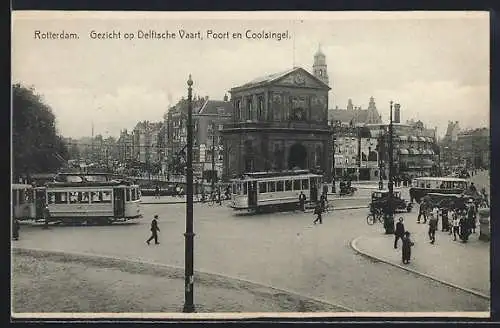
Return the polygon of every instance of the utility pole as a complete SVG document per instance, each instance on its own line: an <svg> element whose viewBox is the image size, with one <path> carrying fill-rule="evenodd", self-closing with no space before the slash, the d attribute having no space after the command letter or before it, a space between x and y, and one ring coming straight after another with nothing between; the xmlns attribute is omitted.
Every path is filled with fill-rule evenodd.
<svg viewBox="0 0 500 328"><path fill-rule="evenodd" d="M193 82L190 74L187 82L188 88L188 107L187 130L187 159L186 176L187 190L186 194L187 198L186 203L186 231L184 235L185 237L185 301L183 309L183 312L187 313L191 313L195 312L194 299L194 237L195 235L193 231L193 174L192 161L193 139L192 110L192 88Z"/></svg>
<svg viewBox="0 0 500 328"><path fill-rule="evenodd" d="M389 192L388 207L388 211L384 219L384 226L386 234L390 234L394 233L394 215L393 184L393 159L394 161L393 154L393 114L392 116L393 103L394 102L390 101L390 112L389 135L389 175L388 188Z"/></svg>
<svg viewBox="0 0 500 328"><path fill-rule="evenodd" d="M215 179L216 175L215 170L215 123L216 122L212 121L212 164L212 170L211 189L213 194L215 191Z"/></svg>
<svg viewBox="0 0 500 328"><path fill-rule="evenodd" d="M335 169L336 171L335 164L335 151L336 131L336 122L334 121L332 121L332 193L336 194L336 188Z"/></svg>

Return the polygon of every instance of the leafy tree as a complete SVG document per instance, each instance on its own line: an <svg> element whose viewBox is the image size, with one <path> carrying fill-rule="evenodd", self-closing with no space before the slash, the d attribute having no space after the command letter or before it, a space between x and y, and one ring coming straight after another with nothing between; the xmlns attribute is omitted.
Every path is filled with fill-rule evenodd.
<svg viewBox="0 0 500 328"><path fill-rule="evenodd" d="M55 117L50 107L42 101L41 96L37 94L33 88L27 88L19 84L14 84L12 92L13 101L12 116L13 162L13 172L15 177L23 175L28 175L32 173L49 172L57 171L68 158L68 151L64 141L57 133L55 125Z"/></svg>

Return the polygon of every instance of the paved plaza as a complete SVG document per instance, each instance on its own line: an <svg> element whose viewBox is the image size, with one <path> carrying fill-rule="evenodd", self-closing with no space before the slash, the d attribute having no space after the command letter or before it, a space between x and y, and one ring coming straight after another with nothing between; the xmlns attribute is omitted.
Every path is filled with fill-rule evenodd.
<svg viewBox="0 0 500 328"><path fill-rule="evenodd" d="M194 204L195 227L195 270L243 279L308 296L357 311L404 311L408 312L463 311L489 311L489 301L476 295L368 258L351 249L352 240L361 236L380 236L384 238L382 225L367 226L366 221L367 209L336 211L325 214L323 225L312 225L313 213L292 212L257 215L237 215L230 209L224 206L211 206L207 204ZM155 204L143 206L144 219L137 224L125 224L109 226L54 226L47 230L32 226L22 226L21 239L14 242L14 247L29 248L112 256L134 261L143 261L184 267L185 204ZM160 246L148 245L144 242L149 236L150 218L157 213L160 217ZM415 220L416 213L404 214L406 221ZM387 240L387 253L393 253L391 241ZM414 254L428 245L419 245Z"/></svg>

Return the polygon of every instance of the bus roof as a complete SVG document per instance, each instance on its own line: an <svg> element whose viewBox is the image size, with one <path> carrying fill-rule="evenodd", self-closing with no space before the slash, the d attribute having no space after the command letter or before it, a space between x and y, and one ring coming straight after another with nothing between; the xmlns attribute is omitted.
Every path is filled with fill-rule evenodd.
<svg viewBox="0 0 500 328"><path fill-rule="evenodd" d="M414 180L418 180L437 181L453 181L461 182L465 182L469 181L467 179L450 177L416 177L418 178L414 178Z"/></svg>
<svg viewBox="0 0 500 328"><path fill-rule="evenodd" d="M280 179L304 179L314 177L323 177L322 175L312 174L304 174L302 175L290 175L274 176L254 177L250 177L246 176L242 178L238 179L232 179L231 182L236 182L257 181L262 181Z"/></svg>

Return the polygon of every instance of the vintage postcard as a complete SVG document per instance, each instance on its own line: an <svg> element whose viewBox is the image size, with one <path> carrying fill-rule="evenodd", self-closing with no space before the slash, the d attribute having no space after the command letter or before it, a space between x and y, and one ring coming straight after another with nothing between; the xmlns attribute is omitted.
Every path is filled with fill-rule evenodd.
<svg viewBox="0 0 500 328"><path fill-rule="evenodd" d="M113 12L13 11L12 16L12 318L131 318L138 319L306 317L419 317L490 318L490 233L489 12Z"/></svg>

